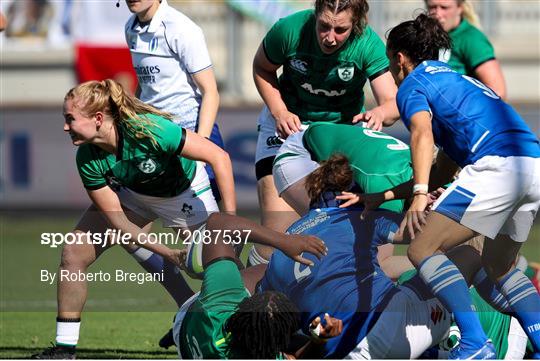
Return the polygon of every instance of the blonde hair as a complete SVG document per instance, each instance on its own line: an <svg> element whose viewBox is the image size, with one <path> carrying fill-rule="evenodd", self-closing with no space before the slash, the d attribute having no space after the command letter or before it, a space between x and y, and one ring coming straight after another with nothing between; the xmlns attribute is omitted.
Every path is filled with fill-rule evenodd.
<svg viewBox="0 0 540 361"><path fill-rule="evenodd" d="M481 29L481 26L479 18L470 0L456 0L457 5L462 7L463 11L462 12L462 18L466 19L470 24L479 29ZM429 0L424 0L424 1L427 6L428 1Z"/></svg>
<svg viewBox="0 0 540 361"><path fill-rule="evenodd" d="M471 2L472 1L462 0L458 0L458 4L462 6L463 11L462 16L465 19L472 25L481 30L481 26L479 18Z"/></svg>
<svg viewBox="0 0 540 361"><path fill-rule="evenodd" d="M112 79L107 79L102 81L89 81L81 84L69 90L65 96L64 101L69 99L74 100L73 106L86 116L90 117L94 115L98 112L102 112L110 116L118 126L121 124L138 139L147 138L151 139L152 143L156 144L152 134L149 130L149 127L157 125L150 121L146 114L153 114L171 120L172 115L155 108L126 93L121 85Z"/></svg>

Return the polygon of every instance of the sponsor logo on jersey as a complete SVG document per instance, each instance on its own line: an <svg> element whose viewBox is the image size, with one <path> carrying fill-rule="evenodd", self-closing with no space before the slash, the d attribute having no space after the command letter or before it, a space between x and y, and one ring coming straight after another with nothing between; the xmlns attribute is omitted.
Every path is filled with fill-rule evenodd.
<svg viewBox="0 0 540 361"><path fill-rule="evenodd" d="M439 305L435 305L437 306L431 307L431 319L434 325L435 325L442 320L445 319L445 315L442 309Z"/></svg>
<svg viewBox="0 0 540 361"><path fill-rule="evenodd" d="M152 52L156 51L158 47L158 38L154 37L155 38L152 38L149 44L149 51Z"/></svg>
<svg viewBox="0 0 540 361"><path fill-rule="evenodd" d="M427 66L424 71L428 73L433 74L444 72L454 72L451 68L444 66L433 66L429 65L431 66Z"/></svg>
<svg viewBox="0 0 540 361"><path fill-rule="evenodd" d="M291 68L292 68L302 74L306 74L307 72L307 62L299 59L294 58L289 61Z"/></svg>
<svg viewBox="0 0 540 361"><path fill-rule="evenodd" d="M308 83L305 83L301 85L302 86L300 87L314 95L323 95L327 97L332 97L341 96L345 94L347 90L343 89L339 91L335 90L318 89L314 89L312 85Z"/></svg>
<svg viewBox="0 0 540 361"><path fill-rule="evenodd" d="M354 68L355 67L351 66L349 67L338 68L338 75L340 79L346 82L351 81L354 75Z"/></svg>
<svg viewBox="0 0 540 361"><path fill-rule="evenodd" d="M147 174L152 173L156 170L156 163L151 159L147 159L138 164L138 169L139 167L140 171Z"/></svg>
<svg viewBox="0 0 540 361"><path fill-rule="evenodd" d="M186 203L183 203L181 210L185 215L186 217L190 217L193 216L193 206Z"/></svg>
<svg viewBox="0 0 540 361"><path fill-rule="evenodd" d="M271 136L267 138L266 143L268 147L280 147L283 143L283 141L277 136Z"/></svg>

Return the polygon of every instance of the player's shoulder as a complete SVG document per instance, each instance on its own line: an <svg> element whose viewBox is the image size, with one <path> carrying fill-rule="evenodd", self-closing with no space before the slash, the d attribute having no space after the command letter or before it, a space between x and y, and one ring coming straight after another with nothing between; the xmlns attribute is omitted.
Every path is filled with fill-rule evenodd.
<svg viewBox="0 0 540 361"><path fill-rule="evenodd" d="M179 34L189 34L193 32L193 31L202 33L202 29L193 21L187 16L178 10L168 5L163 9L161 20L167 32Z"/></svg>

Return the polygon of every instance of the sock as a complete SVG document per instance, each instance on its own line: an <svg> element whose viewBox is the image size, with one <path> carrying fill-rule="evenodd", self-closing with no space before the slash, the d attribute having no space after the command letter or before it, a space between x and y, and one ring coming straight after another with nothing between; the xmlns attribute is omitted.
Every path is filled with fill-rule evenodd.
<svg viewBox="0 0 540 361"><path fill-rule="evenodd" d="M194 293L183 277L179 270L176 266L159 255L152 252L144 248L138 248L137 250L131 253L131 254L141 265L148 273L163 273L163 281L160 282L167 291L173 298L179 307L190 297L194 294Z"/></svg>
<svg viewBox="0 0 540 361"><path fill-rule="evenodd" d="M70 319L57 317L56 322L56 345L64 347L75 347L78 342L80 327L81 318Z"/></svg>
<svg viewBox="0 0 540 361"><path fill-rule="evenodd" d="M457 267L444 255L440 254L436 254L426 258L421 263L419 269L419 275L429 287L433 293L443 304L449 311L453 312L455 321L461 333L461 338L460 345L466 348L479 348L487 341L487 337L484 332L474 308L467 284Z"/></svg>
<svg viewBox="0 0 540 361"><path fill-rule="evenodd" d="M530 340L536 353L540 353L540 296L528 278L518 269L514 269L499 281L498 286L502 294L504 294L514 312L514 315L519 321Z"/></svg>
<svg viewBox="0 0 540 361"><path fill-rule="evenodd" d="M267 264L270 262L267 260L259 255L255 247L256 246L253 246L250 251L248 258L248 267L257 265L262 264Z"/></svg>
<svg viewBox="0 0 540 361"><path fill-rule="evenodd" d="M504 296L498 289L494 283L490 280L485 271L482 267L475 276L473 280L473 284L478 292L486 302L487 302L494 308L500 312L504 313L508 313L512 312L510 305L507 300Z"/></svg>

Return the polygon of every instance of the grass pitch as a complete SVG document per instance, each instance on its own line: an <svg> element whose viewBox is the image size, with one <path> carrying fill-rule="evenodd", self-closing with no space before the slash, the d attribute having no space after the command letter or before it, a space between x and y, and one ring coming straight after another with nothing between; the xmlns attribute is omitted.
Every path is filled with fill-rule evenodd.
<svg viewBox="0 0 540 361"><path fill-rule="evenodd" d="M77 211L70 215L0 215L0 359L26 358L50 345L55 339L56 285L41 281L40 275L41 269L56 273L60 256L60 248L53 248L40 244L41 232L70 232L79 215ZM88 298L82 318L81 331L77 354L77 358L108 359L156 359L177 358L176 349L163 350L157 345L158 339L172 326L172 319L177 309L176 304L159 284L151 282L140 285L133 282L112 282L90 282L88 289ZM117 268L128 272L142 272L143 270L132 257L119 247L106 251L88 272L104 271L113 273ZM540 226L537 222L522 250L529 261L540 262ZM405 246L398 248L398 254L404 254ZM199 282L193 281L191 285L195 289L199 287Z"/></svg>

